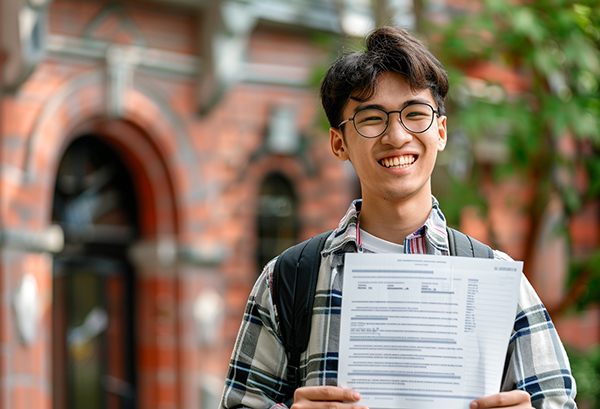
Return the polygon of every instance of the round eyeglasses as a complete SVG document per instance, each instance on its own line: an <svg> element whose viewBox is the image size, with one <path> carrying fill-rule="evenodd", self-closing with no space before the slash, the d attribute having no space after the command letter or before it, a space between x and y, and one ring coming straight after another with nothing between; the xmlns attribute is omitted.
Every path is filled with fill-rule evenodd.
<svg viewBox="0 0 600 409"><path fill-rule="evenodd" d="M409 132L418 134L427 131L432 125L434 118L434 114L440 115L431 105L424 103L415 103L405 107L399 111L387 111L377 108L365 108L357 111L352 118L346 119L339 124L338 128L350 121L353 121L356 131L362 136L366 138L376 138L383 134L387 129L389 124L389 115L393 113L399 113L399 119L403 127Z"/></svg>

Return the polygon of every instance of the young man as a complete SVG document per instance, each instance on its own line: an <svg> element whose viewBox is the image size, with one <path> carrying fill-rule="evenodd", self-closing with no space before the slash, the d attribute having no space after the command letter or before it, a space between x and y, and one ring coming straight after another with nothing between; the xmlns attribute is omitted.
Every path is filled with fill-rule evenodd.
<svg viewBox="0 0 600 409"><path fill-rule="evenodd" d="M321 84L321 100L331 125L330 134L332 152L340 161L350 160L360 180L363 199L353 203L337 228L326 241L322 256L314 304L309 345L301 357L300 386L295 392L293 402L284 403L287 358L280 339L281 333L272 299L273 260L268 264L252 290L233 354L221 404L221 408L253 408L257 409L292 408L348 408L361 397L354 391L337 387L338 350L344 255L349 252L395 252L449 255L445 218L431 192L431 176L438 153L445 148L447 137L444 101L449 85L444 69L427 48L404 29L384 26L368 36L366 51L341 56L332 65ZM472 402L471 409L505 407L574 408L575 386L564 349L543 305L526 279L522 276L517 315L507 354L501 392ZM495 259L510 259L504 253L494 251Z"/></svg>

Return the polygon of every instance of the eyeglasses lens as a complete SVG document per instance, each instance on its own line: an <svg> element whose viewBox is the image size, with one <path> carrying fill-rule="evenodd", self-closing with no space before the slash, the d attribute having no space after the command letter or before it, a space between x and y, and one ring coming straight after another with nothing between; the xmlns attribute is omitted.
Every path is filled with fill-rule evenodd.
<svg viewBox="0 0 600 409"><path fill-rule="evenodd" d="M387 113L378 109L364 109L357 112L354 118L354 123L357 131L362 135L366 137L376 137L383 133L387 127L388 119Z"/></svg>
<svg viewBox="0 0 600 409"><path fill-rule="evenodd" d="M389 119L388 113L379 109L371 108L358 111L354 118L354 123L357 131L365 137L371 138L376 137L384 133L387 128ZM404 108L400 113L402 123L407 130L414 133L421 133L426 131L431 125L433 121L434 112L431 106L424 104L412 104Z"/></svg>

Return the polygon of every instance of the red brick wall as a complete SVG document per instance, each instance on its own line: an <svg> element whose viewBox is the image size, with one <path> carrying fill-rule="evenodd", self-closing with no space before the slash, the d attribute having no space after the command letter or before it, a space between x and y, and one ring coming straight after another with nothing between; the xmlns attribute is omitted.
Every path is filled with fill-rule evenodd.
<svg viewBox="0 0 600 409"><path fill-rule="evenodd" d="M334 227L354 196L353 183L345 167L330 154L327 132L316 125L319 108L315 89L244 81L233 86L206 116L196 114L196 78L135 71L133 84L124 92L122 117L116 119L106 116L106 62L54 57L43 62L17 93L3 96L0 108L1 162L5 165L0 176L0 220L5 230L38 233L49 227L56 168L68 143L76 137L91 133L106 140L121 154L135 182L142 242L157 245L161 240L202 253L221 247L226 255L221 264L200 266L183 260L165 265L149 262L137 264L137 352L139 408L201 408L201 386L211 376L223 380L248 294L260 269L256 262L258 201L261 182L270 172L279 172L291 181L298 195L302 239ZM4 247L0 253L0 408L51 408L51 304L52 265L48 255ZM129 44L143 38L146 47L195 56L198 48L197 16L188 10L168 8L148 2L124 2L121 11L89 31L89 25L102 12L109 1L54 0L50 9L50 32L75 38L88 33L94 38ZM282 67L299 78L309 75L316 65L323 64L324 51L315 46L306 32L261 25L253 32L248 45L247 61L264 74ZM490 190L491 209L490 218L501 249L518 259L522 253L523 227L527 222L515 211L507 211L506 205L525 194L522 186L510 184L502 190ZM24 274L30 272L36 277L44 303L39 336L31 347L19 341L9 299ZM298 130L310 143L302 156L275 155L263 150L270 116L275 107L292 107L297 114ZM215 289L225 298L226 308L222 332L217 343L204 346L197 341L192 311L197 296L206 289ZM584 320L559 322L562 339L577 343L599 318L592 313ZM552 281L542 280L536 283L543 301L556 299L563 277L555 274ZM487 227L473 218L465 217L463 229L488 242ZM597 245L598 228L584 233ZM555 261L539 268L560 267L560 258ZM572 228L576 230L590 222L574 222ZM597 209L588 209L596 221Z"/></svg>
<svg viewBox="0 0 600 409"><path fill-rule="evenodd" d="M107 0L87 1L54 0L52 4L52 12L50 16L50 32L57 34L75 37L86 36L120 44L128 44L135 43L137 38L143 41L146 47L193 55L197 53L197 19L194 12L183 8L179 10L173 7L168 8L148 2L121 2L117 12L113 13L110 18L100 21L101 14L111 10L106 8L111 2ZM127 20L131 21L132 25L122 23ZM97 20L99 24L92 24Z"/></svg>
<svg viewBox="0 0 600 409"><path fill-rule="evenodd" d="M0 344L2 348L0 355L0 377L3 381L0 395L3 407L12 408L23 408L30 407L49 408L51 399L50 392L51 386L48 378L50 367L50 330L51 272L51 261L48 256L33 254L27 254L17 250L3 249L0 253L1 260L0 269L2 281L2 304L0 310ZM30 273L35 276L40 293L42 304L40 323L36 341L29 345L24 345L21 341L13 318L12 295L19 284L22 274Z"/></svg>
<svg viewBox="0 0 600 409"><path fill-rule="evenodd" d="M122 117L114 120L106 116L105 62L54 57L43 62L15 94L6 96L1 103L2 162L7 165L0 178L1 203L0 214L6 230L39 233L49 226L55 177L62 154L73 138L92 133L110 143L126 162L135 182L143 242L156 243L165 239L182 247L200 251L220 247L227 251L223 262L214 266L199 266L183 262L162 266L137 266L137 360L139 408L201 408L201 386L210 375L223 380L246 299L260 268L256 262L257 203L261 182L272 171L280 172L292 182L298 194L302 239L334 227L350 202L349 175L329 151L327 132L315 127L318 105L315 89L256 83L241 83L234 86L207 116L198 116L195 105L196 79L135 71L133 85L124 93ZM0 252L0 326L0 389L1 407L49 409L52 405L51 352L51 264L49 256L7 249ZM90 30L89 25L109 1L54 0L50 9L50 33L73 37L85 35L127 44L143 37L147 47L191 55L197 54L198 29L193 12L157 6L147 2L126 2L123 11ZM313 64L323 59L323 52L311 43L305 33L258 27L249 41L249 62L290 65L298 76L309 74ZM9 298L25 272L34 272L45 304L40 333L33 345L25 347L18 338ZM302 158L258 152L263 148L271 110L282 105L292 106L297 113L298 129L311 143ZM227 302L222 335L214 345L198 344L191 308L197 296L205 289L217 289ZM122 16L131 19L137 30L122 25Z"/></svg>

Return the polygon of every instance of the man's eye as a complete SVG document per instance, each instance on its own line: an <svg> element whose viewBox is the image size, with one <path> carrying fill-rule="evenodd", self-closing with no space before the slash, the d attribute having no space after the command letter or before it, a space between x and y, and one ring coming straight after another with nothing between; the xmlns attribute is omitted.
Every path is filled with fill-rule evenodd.
<svg viewBox="0 0 600 409"><path fill-rule="evenodd" d="M410 112L406 114L406 118L413 118L429 116L429 114L424 112Z"/></svg>
<svg viewBox="0 0 600 409"><path fill-rule="evenodd" d="M359 123L367 123L382 122L384 119L382 117L378 116L367 116L369 117L360 118Z"/></svg>

